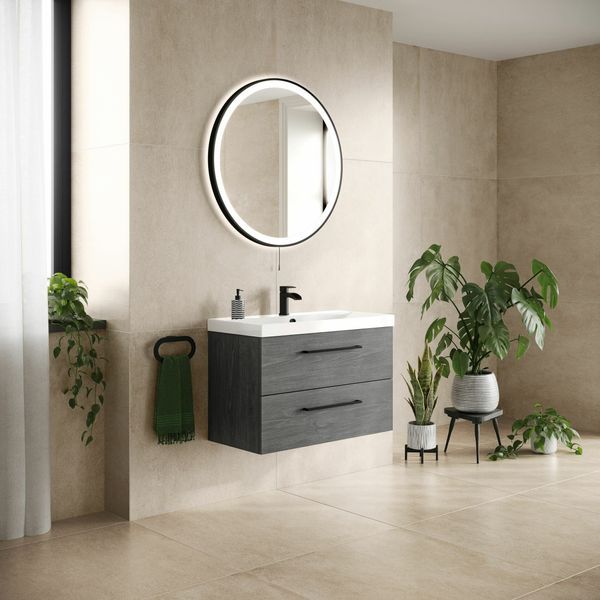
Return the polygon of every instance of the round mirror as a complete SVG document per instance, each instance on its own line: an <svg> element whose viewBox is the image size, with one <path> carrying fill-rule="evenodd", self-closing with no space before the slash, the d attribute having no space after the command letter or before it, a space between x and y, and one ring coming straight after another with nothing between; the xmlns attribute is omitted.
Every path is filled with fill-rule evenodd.
<svg viewBox="0 0 600 600"><path fill-rule="evenodd" d="M210 180L217 203L231 225L246 237L260 244L271 246L288 246L300 243L315 234L328 219L337 201L342 179L342 160L340 143L335 127L328 113L315 96L302 86L284 79L264 79L246 85L238 90L227 100L217 116L210 138L208 159Z"/></svg>

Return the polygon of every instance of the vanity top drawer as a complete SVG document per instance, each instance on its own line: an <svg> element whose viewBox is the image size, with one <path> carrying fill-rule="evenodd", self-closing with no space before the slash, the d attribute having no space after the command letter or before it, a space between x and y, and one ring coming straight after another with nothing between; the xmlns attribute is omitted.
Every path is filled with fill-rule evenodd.
<svg viewBox="0 0 600 600"><path fill-rule="evenodd" d="M262 340L262 396L267 395L392 378L392 327L367 329L266 338Z"/></svg>
<svg viewBox="0 0 600 600"><path fill-rule="evenodd" d="M261 452L266 453L358 436L392 430L392 381L388 379L378 381L268 396L262 398L262 427Z"/></svg>

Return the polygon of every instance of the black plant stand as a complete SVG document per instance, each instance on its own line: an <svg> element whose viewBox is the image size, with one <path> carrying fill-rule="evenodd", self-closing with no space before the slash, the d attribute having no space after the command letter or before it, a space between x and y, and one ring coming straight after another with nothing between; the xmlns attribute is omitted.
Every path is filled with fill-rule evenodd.
<svg viewBox="0 0 600 600"><path fill-rule="evenodd" d="M409 447L405 443L405 461L407 461L408 453L416 453L420 454L420 461L422 465L424 462L424 453L435 453L436 457L436 462L439 458L438 453L438 445L435 446L435 448L427 449L414 449Z"/></svg>
<svg viewBox="0 0 600 600"><path fill-rule="evenodd" d="M447 438L444 451L446 453L456 419L468 420L474 424L476 448L476 459L479 464L479 438L480 424L491 420L497 437L498 445L501 445L501 440L497 418L503 415L503 410L499 408L487 413L474 413L464 412L452 407L446 407L444 411L451 419Z"/></svg>

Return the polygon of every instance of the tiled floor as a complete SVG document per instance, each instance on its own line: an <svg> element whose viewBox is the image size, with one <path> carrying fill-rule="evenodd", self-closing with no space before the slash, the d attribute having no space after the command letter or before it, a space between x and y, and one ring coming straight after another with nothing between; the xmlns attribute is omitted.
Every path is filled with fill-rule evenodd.
<svg viewBox="0 0 600 600"><path fill-rule="evenodd" d="M107 513L56 523L49 535L0 543L0 598L4 600L37 599L50 600L124 598L197 599L386 599L529 599L600 600L600 436L584 436L585 453L580 458L563 450L553 457L525 453L516 461L474 463L472 432L467 423L458 423L448 455L441 455L438 464L431 455L421 467L416 455L389 466L205 506L198 510L178 512L127 523ZM482 458L494 444L493 431L482 430Z"/></svg>

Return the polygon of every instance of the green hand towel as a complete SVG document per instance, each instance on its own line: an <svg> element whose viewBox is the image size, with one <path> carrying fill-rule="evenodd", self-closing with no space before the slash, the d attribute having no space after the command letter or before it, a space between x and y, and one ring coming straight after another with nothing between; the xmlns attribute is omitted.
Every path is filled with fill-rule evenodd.
<svg viewBox="0 0 600 600"><path fill-rule="evenodd" d="M157 385L154 425L159 444L168 444L181 443L193 440L195 435L190 363L187 354L178 356L165 356L160 364Z"/></svg>

